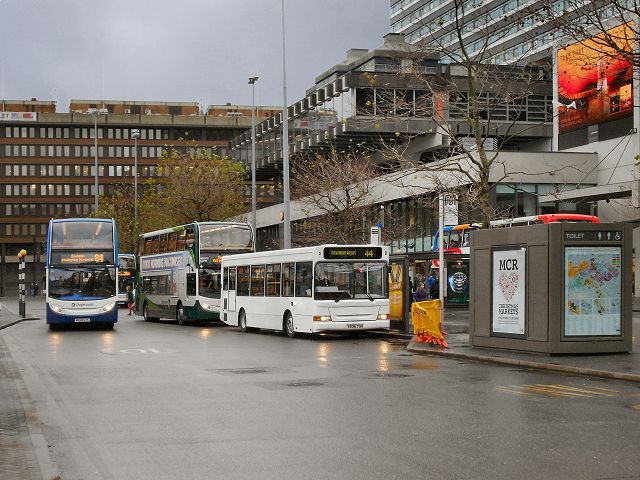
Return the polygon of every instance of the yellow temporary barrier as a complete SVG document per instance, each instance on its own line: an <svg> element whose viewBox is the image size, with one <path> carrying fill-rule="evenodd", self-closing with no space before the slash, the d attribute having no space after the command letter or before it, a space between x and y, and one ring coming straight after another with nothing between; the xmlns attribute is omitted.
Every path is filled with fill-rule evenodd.
<svg viewBox="0 0 640 480"><path fill-rule="evenodd" d="M442 322L440 316L440 300L429 300L431 301L416 302L412 304L412 320L414 327L414 333L418 342L432 343L436 345L441 345L446 348L448 347L447 343L444 338L446 334L442 327Z"/></svg>

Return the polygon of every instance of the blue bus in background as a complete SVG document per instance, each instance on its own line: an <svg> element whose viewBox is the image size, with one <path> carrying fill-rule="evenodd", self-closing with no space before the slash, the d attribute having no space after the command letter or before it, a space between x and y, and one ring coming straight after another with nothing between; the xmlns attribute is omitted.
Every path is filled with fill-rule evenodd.
<svg viewBox="0 0 640 480"><path fill-rule="evenodd" d="M111 329L118 319L118 311L116 307L118 288L117 284L118 260L117 230L115 222L111 219L73 218L75 219L54 219L50 221L47 240L46 259L46 320L52 330L60 324L97 323Z"/></svg>

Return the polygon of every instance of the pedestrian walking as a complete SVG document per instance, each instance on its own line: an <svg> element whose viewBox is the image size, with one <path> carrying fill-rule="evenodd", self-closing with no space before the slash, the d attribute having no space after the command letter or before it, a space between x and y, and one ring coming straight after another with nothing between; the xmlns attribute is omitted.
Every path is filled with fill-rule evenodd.
<svg viewBox="0 0 640 480"><path fill-rule="evenodd" d="M429 294L432 300L433 299L439 299L439 281L437 277L435 277L435 281L432 284L429 289Z"/></svg>
<svg viewBox="0 0 640 480"><path fill-rule="evenodd" d="M128 311L128 315L131 316L135 304L133 290L131 285L127 285L127 297Z"/></svg>

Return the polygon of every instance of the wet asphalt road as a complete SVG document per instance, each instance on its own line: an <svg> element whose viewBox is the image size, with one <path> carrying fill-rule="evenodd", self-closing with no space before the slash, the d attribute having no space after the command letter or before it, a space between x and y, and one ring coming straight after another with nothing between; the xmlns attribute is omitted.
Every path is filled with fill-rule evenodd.
<svg viewBox="0 0 640 480"><path fill-rule="evenodd" d="M402 342L384 337L307 337L292 339L270 333L242 334L238 329L214 325L182 326L170 323L148 323L123 311L114 331L76 330L49 332L44 320L24 323L0 331L36 405L53 462L64 479L301 479L517 479L589 479L640 478L640 385L601 380L409 355Z"/></svg>

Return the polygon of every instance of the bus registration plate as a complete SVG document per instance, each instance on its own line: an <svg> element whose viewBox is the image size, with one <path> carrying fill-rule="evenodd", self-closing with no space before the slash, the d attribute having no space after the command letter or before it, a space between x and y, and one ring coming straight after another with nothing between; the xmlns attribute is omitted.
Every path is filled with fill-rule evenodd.
<svg viewBox="0 0 640 480"><path fill-rule="evenodd" d="M77 323L86 323L90 322L90 318L89 318L83 317L85 318L76 318L73 320Z"/></svg>
<svg viewBox="0 0 640 480"><path fill-rule="evenodd" d="M353 324L347 324L347 328L350 329L359 329L364 327L364 324L362 323L357 323Z"/></svg>

